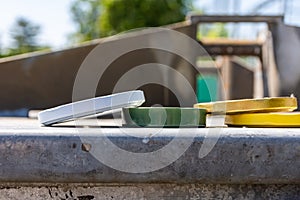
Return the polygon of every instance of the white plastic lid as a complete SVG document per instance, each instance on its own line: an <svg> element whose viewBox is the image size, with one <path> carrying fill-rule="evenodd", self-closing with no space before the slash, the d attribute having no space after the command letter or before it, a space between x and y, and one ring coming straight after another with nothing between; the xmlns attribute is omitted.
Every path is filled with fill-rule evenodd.
<svg viewBox="0 0 300 200"><path fill-rule="evenodd" d="M136 107L140 105L145 102L144 92L140 90L134 90L136 91L131 91L113 94L105 96L97 97L89 99L71 103L59 106L42 111L38 113L38 118L40 123L44 125L50 125L67 121L92 115L97 115L101 113L109 111L108 113L112 112L117 109L128 107Z"/></svg>

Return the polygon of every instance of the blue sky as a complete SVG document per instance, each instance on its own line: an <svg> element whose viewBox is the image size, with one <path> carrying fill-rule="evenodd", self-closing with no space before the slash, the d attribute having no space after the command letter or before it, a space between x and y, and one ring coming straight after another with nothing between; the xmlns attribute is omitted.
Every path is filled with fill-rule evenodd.
<svg viewBox="0 0 300 200"><path fill-rule="evenodd" d="M42 31L39 40L41 44L49 45L55 49L57 49L65 47L67 43L67 35L75 31L75 27L70 14L70 9L71 3L75 0L4 0L0 0L0 47L7 47L12 42L9 37L10 30L16 18L20 16L28 18L34 23L41 25ZM223 7L228 5L230 7L240 1L240 12L242 13L248 10L256 3L260 2L260 0L247 1L237 0L195 0L195 7L206 8L207 12L213 14L219 13L225 11ZM222 6L221 6L220 1L227 5ZM272 7L271 12L277 9ZM232 8L226 11L232 12Z"/></svg>
<svg viewBox="0 0 300 200"><path fill-rule="evenodd" d="M25 17L29 19L34 23L41 25L42 30L41 35L39 39L40 43L49 45L58 48L65 46L66 42L67 35L72 32L74 32L75 28L70 15L70 11L69 11L72 0L47 0L49 1L41 0L0 0L1 4L0 9L0 43L2 47L7 46L12 42L9 37L11 27L15 21L15 19L19 16Z"/></svg>

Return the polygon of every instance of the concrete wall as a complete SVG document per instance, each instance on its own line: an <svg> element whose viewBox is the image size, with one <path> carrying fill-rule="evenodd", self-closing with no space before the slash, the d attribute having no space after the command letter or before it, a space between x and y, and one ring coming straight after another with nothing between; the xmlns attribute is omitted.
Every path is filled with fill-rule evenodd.
<svg viewBox="0 0 300 200"><path fill-rule="evenodd" d="M281 90L280 91L281 95L289 95L293 93L296 97L300 98L300 68L299 66L300 62L300 58L299 54L300 50L300 27L295 27L289 26L281 23L271 25L271 29L273 36L274 41L275 57L278 68L280 79Z"/></svg>
<svg viewBox="0 0 300 200"><path fill-rule="evenodd" d="M230 83L229 92L229 97L228 99L250 99L254 97L254 72L253 68L252 70L248 68L240 62L238 62L233 59L230 63L229 69L227 70L231 71L229 73L230 80L227 81Z"/></svg>
<svg viewBox="0 0 300 200"><path fill-rule="evenodd" d="M90 51L99 44L104 41L100 39L82 45L74 48L48 53L36 53L7 58L0 59L0 89L1 93L0 104L0 110L33 109L44 109L73 101L72 100L72 93L74 81L78 70L81 64ZM116 82L125 72L138 65L153 62L157 62L159 57L162 64L168 64L176 70L180 68L183 75L187 77L193 87L195 87L195 72L191 66L184 59L167 52L157 50L145 49L146 50L132 52L122 56L112 63L100 81L99 86L95 95L97 96L111 93ZM149 85L141 88L145 90L148 105L160 103L166 106L178 105L177 100L171 92L158 85ZM169 26L169 28L179 31L194 38L196 34L196 28L187 22L182 23ZM155 33L145 33L141 31L136 34L140 37L147 37L146 34L157 34ZM192 105L189 97L186 97L186 104ZM163 74L161 72L157 72L158 76ZM141 76L148 76L146 74Z"/></svg>
<svg viewBox="0 0 300 200"><path fill-rule="evenodd" d="M31 109L41 109L64 103L70 102L72 93L73 83L78 69L81 63L89 52L96 46L92 44L62 51L47 53L42 53L37 55L31 54L8 58L0 59L0 88L1 92L0 105L0 110L11 110L24 108Z"/></svg>

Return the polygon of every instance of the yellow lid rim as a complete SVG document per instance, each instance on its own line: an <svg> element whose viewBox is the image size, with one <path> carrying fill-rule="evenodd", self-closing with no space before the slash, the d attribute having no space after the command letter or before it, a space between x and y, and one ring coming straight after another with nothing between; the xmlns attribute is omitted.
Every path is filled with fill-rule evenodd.
<svg viewBox="0 0 300 200"><path fill-rule="evenodd" d="M218 112L223 113L230 114L245 113L268 112L287 112L297 109L297 99L294 97L275 97L273 98L251 99L230 100L228 101L221 101L205 103L199 103L194 105L195 108L202 108L206 109L208 113Z"/></svg>
<svg viewBox="0 0 300 200"><path fill-rule="evenodd" d="M234 126L238 126L259 127L300 127L300 112L293 112L291 113L255 113L243 114L227 115L225 119L225 124Z"/></svg>

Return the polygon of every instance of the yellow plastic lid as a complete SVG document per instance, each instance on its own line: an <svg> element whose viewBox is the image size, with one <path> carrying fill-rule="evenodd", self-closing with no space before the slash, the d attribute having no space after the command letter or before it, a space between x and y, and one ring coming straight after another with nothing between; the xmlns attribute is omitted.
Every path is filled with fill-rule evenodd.
<svg viewBox="0 0 300 200"><path fill-rule="evenodd" d="M282 112L278 112L276 113L255 113L241 114L227 115L225 119L225 124L229 125L230 126L237 126L258 127L300 127L300 112L292 112L286 113Z"/></svg>
<svg viewBox="0 0 300 200"><path fill-rule="evenodd" d="M250 99L231 100L225 101L221 101L205 103L199 103L194 105L195 108L199 108L206 109L208 113L224 113L229 114L246 113L269 112L285 112L292 111L296 109L297 109L297 99L294 97L274 97L270 98Z"/></svg>

